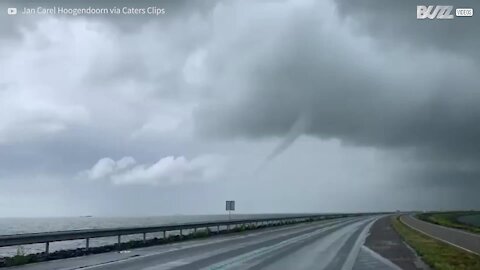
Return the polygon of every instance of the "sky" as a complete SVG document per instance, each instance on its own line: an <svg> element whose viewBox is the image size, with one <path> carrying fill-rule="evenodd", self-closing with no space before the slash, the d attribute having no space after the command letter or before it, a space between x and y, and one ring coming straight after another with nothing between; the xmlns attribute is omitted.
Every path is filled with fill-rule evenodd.
<svg viewBox="0 0 480 270"><path fill-rule="evenodd" d="M79 216L140 216L225 213L225 200L236 200L236 213L360 212L371 211L472 209L480 207L480 53L479 16L449 20L416 20L416 4L434 5L440 3L411 1L338 0L200 1L51 1L0 1L0 217ZM39 7L150 7L164 8L165 14L157 16L137 15L7 15L7 7ZM454 7L480 8L475 1L451 1Z"/></svg>

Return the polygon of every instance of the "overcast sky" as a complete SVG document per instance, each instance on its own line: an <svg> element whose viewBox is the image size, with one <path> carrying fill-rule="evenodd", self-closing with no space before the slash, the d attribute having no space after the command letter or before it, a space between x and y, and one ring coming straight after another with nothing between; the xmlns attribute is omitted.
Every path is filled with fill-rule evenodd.
<svg viewBox="0 0 480 270"><path fill-rule="evenodd" d="M480 208L480 171L480 16L447 20L416 20L416 6L419 1L334 1L298 0L244 1L137 1L133 4L109 0L96 4L90 1L2 1L0 11L0 216L122 216L224 213L225 200L237 200L237 213L294 212L334 212ZM68 7L165 7L166 15L156 16L101 15L95 16L7 16L6 7L50 7L54 5ZM457 7L480 8L475 1L450 1Z"/></svg>

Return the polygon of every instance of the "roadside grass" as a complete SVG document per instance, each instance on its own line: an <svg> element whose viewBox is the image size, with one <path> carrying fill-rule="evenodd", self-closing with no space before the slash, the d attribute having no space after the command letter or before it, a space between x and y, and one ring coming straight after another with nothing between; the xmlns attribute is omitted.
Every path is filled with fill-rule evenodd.
<svg viewBox="0 0 480 270"><path fill-rule="evenodd" d="M462 216L472 215L476 215L480 213L475 211L470 211L466 212L462 211L463 212L453 212L431 213L426 213L418 214L417 217L422 220L436 224L453 228L464 230L475 233L480 233L480 227L475 226L470 224L462 223L457 219Z"/></svg>
<svg viewBox="0 0 480 270"><path fill-rule="evenodd" d="M401 222L398 217L392 217L392 224L395 229L401 236L404 240L407 243L414 249L424 262L434 269L439 270L476 270L480 269L480 256L467 252L432 238L410 228Z"/></svg>

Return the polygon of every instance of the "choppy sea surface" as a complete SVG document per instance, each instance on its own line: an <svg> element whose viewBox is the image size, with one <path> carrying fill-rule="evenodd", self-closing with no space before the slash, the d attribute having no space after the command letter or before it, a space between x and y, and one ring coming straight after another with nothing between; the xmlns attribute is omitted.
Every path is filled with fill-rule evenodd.
<svg viewBox="0 0 480 270"><path fill-rule="evenodd" d="M86 229L97 229L127 227L142 227L193 222L202 222L211 221L228 220L228 215L177 215L173 216L135 217L86 217L42 218L0 218L0 235L7 235L29 233L47 232ZM32 245L5 247L0 247L0 257L13 256L19 253L27 254L32 253L42 252L46 249L44 244L34 244ZM50 251L65 249L81 248L85 247L85 240L54 242L50 243ZM108 237L104 238L90 239L90 246L101 246L116 243L116 237ZM289 215L287 214L257 214L253 215L232 215L231 219L263 218ZM122 242L132 240L141 240L143 235L132 235L130 236L122 236ZM162 237L163 233L149 233L146 238ZM178 232L169 232L169 234L178 234Z"/></svg>

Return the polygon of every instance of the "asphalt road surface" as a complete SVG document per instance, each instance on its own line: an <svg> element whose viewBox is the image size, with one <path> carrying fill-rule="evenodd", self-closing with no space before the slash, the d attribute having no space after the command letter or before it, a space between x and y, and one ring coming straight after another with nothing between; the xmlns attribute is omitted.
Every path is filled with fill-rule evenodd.
<svg viewBox="0 0 480 270"><path fill-rule="evenodd" d="M124 252L114 252L40 263L16 267L16 270L38 269L43 270L67 269L71 270L78 269L86 270L93 269L147 270L216 269L265 269L269 270L294 269L298 270L307 269L399 269L398 267L363 245L365 239L372 224L376 221L378 217L359 217L279 227L212 237L204 239L131 250Z"/></svg>
<svg viewBox="0 0 480 270"><path fill-rule="evenodd" d="M411 216L402 216L401 218L402 222L415 229L436 239L441 240L457 247L476 254L480 256L480 235L456 229L446 227L423 221L418 219Z"/></svg>
<svg viewBox="0 0 480 270"><path fill-rule="evenodd" d="M372 226L370 230L370 233L365 242L365 245L385 258L389 260L405 270L430 270L431 268L421 260L413 249L405 243L401 237L396 231L392 224L392 220L396 217L390 216L386 216L376 221Z"/></svg>

